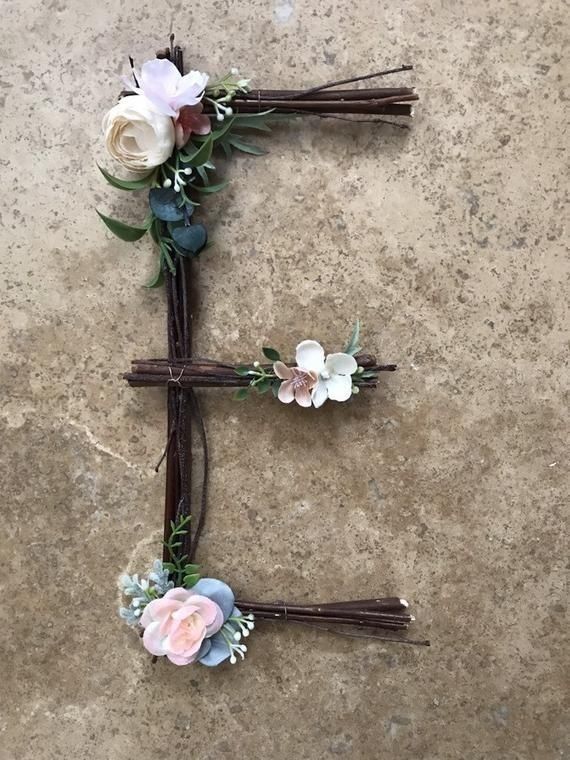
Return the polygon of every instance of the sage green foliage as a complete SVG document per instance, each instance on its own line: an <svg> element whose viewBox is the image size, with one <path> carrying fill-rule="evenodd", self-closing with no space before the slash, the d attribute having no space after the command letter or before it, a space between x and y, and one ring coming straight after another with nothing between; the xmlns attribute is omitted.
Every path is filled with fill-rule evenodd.
<svg viewBox="0 0 570 760"><path fill-rule="evenodd" d="M200 566L196 564L187 563L188 555L181 555L179 551L183 545L182 537L188 533L189 525L191 518L189 515L179 519L178 522L170 521L171 532L168 541L163 542L169 554L170 561L163 563L163 567L169 571L171 578L176 586L182 586L186 588L192 588L200 579Z"/></svg>
<svg viewBox="0 0 570 760"><path fill-rule="evenodd" d="M360 330L360 320L357 319L348 343L343 352L353 356L357 354L361 351L361 347L359 346Z"/></svg>
<svg viewBox="0 0 570 760"><path fill-rule="evenodd" d="M259 114L238 114L226 117L219 127L204 136L194 135L184 147L176 150L168 161L137 180L123 180L112 175L103 168L98 167L108 183L115 188L127 191L137 191L148 188L150 213L141 225L131 225L97 212L108 229L122 240L129 242L139 241L148 231L158 247L159 259L156 272L145 287L156 288L163 284L165 271L176 274L176 256L195 257L209 245L205 225L194 223L191 219L194 209L200 205L199 197L216 193L227 187L228 181L211 182L217 168L211 159L214 152L220 149L228 158L234 150L253 155L262 155L265 151L244 139L244 131L252 130L270 132L270 124L292 117L267 111ZM229 75L207 90L207 94L216 96L219 102L229 103L236 92L247 90L247 80L236 81ZM257 383L259 393L270 389L266 383ZM214 127L219 123L213 119L212 123Z"/></svg>

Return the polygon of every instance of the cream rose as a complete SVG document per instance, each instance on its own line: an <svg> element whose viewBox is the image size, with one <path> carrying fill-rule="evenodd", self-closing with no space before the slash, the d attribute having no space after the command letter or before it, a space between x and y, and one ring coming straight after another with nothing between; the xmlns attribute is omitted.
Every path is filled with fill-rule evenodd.
<svg viewBox="0 0 570 760"><path fill-rule="evenodd" d="M103 128L107 149L112 157L130 171L140 174L147 172L165 162L171 156L175 143L175 127L171 117L154 111L149 101L142 95L124 96L104 117Z"/></svg>

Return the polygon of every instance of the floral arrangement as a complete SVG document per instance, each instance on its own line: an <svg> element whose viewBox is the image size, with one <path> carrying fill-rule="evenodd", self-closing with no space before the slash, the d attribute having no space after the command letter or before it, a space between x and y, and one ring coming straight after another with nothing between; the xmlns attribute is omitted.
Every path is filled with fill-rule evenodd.
<svg viewBox="0 0 570 760"><path fill-rule="evenodd" d="M165 57L144 62L139 73L132 67L132 78L123 78L125 89L120 100L103 118L103 130L106 147L111 157L134 176L128 180L118 178L99 166L104 178L114 187L128 191L148 189L149 211L143 222L133 226L98 212L100 217L112 233L124 241L135 242L149 232L159 250L159 267L147 287L155 287L164 283L164 271L176 274L176 257L195 257L206 247L208 239L206 227L192 218L202 196L218 192L226 186L227 182L211 182L216 168L211 158L214 148L221 148L228 157L233 150L256 155L263 153L258 147L245 141L240 133L243 129L268 131L270 122L283 117L271 112L252 114L234 114L230 102L236 94L249 92L249 80L240 77L236 68L223 78L209 85L209 75L195 70L183 76L173 61ZM212 114L204 113L204 104L209 104Z"/></svg>
<svg viewBox="0 0 570 760"><path fill-rule="evenodd" d="M236 391L235 398L239 400L245 399L253 389L262 394L271 389L273 395L283 403L288 404L294 402L303 407L321 407L328 399L339 402L347 401L354 395L359 393L361 384L376 380L380 367L368 363L368 356L364 360L370 365L367 367L358 363L356 355L361 351L359 343L360 322L357 321L350 339L344 351L325 355L325 351L321 344L314 340L305 340L297 345L296 352L295 365L289 366L282 361L280 353L274 348L266 347L262 349L265 357L273 362L270 369L255 361L251 367L243 365L237 367L235 371L238 375L249 379L249 385Z"/></svg>
<svg viewBox="0 0 570 760"><path fill-rule="evenodd" d="M145 577L121 575L120 586L123 594L131 599L129 606L119 608L119 613L127 624L140 630L144 647L155 657L165 656L175 665L185 665L195 662L212 667L228 660L235 665L238 656L244 658L248 647L239 641L254 629L254 615L243 616L235 604L235 597L230 587L219 579L201 578L198 565L188 563L186 555L179 556L177 550L181 545L179 539L188 533L186 527L191 518L187 516L171 526L171 536L165 545L170 557L171 562L154 561L152 571Z"/></svg>
<svg viewBox="0 0 570 760"><path fill-rule="evenodd" d="M360 353L358 321L343 352L327 353L316 340L304 340L297 344L295 362L285 363L276 349L264 346L263 354L269 363L227 363L195 358L192 352L191 263L208 244L207 227L194 219L204 197L222 190L227 183L216 178L215 150L230 156L234 150L258 156L264 152L243 137L253 130L269 132L273 121L303 116L384 122L375 116L413 116L412 102L419 98L413 89L405 87L350 89L341 86L411 69L405 66L298 90L251 90L249 80L241 77L236 69L217 81L197 69L184 74L182 51L170 38L170 46L136 71L133 60L118 103L103 118L103 134L109 155L132 176L122 179L99 167L106 180L118 190L148 192L148 212L142 222L133 226L98 212L108 229L123 241L138 241L148 232L158 247L158 267L147 288L166 284L168 353L167 359L136 360L126 378L132 386L165 386L168 398L168 431L165 451L159 463L166 460L166 486L163 560L156 559L148 576L122 575L119 588L129 601L120 608L120 617L139 632L144 647L155 658L164 657L178 666L197 662L210 667L244 658L247 648L243 642L259 619L302 624L337 633L403 643L429 645L429 642L383 636L379 631L404 632L414 619L404 598L388 597L310 604L237 600L230 586L219 579L203 577L193 559L206 517L209 462L206 430L194 389L198 387L235 387L237 400L271 391L282 403L319 408L328 400L345 403L362 388L375 387L379 372L396 370L396 365L378 365L374 357ZM189 486L196 482L192 453L193 438L199 439L202 450L202 497L197 510Z"/></svg>

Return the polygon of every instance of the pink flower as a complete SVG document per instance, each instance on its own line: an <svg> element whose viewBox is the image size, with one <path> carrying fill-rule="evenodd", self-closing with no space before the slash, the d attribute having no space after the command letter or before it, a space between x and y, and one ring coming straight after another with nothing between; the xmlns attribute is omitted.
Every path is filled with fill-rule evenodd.
<svg viewBox="0 0 570 760"><path fill-rule="evenodd" d="M134 86L128 79L124 80L126 85L130 90L147 98L153 106L157 112L170 116L176 119L181 108L185 106L195 106L201 101L208 81L208 75L197 71L191 71L187 74L182 76L175 65L167 59L154 59L143 64L141 71L137 76L138 86Z"/></svg>
<svg viewBox="0 0 570 760"><path fill-rule="evenodd" d="M181 109L175 125L176 145L179 148L183 147L188 141L192 133L200 135L205 135L211 133L211 123L210 118L206 115L202 114L203 108L202 102L192 106L186 106Z"/></svg>
<svg viewBox="0 0 570 760"><path fill-rule="evenodd" d="M282 361L278 361L273 364L273 369L277 377L284 381L279 386L278 399L284 403L290 403L295 400L299 405L305 407L311 407L311 391L318 381L318 373L304 370L299 367L287 367Z"/></svg>
<svg viewBox="0 0 570 760"><path fill-rule="evenodd" d="M157 656L166 655L171 662L178 665L190 664L197 659L204 639L211 636L220 630L224 622L224 615L219 605L210 599L183 588L175 588L170 590L161 598L151 601L145 608L140 620L141 624L144 629L143 644L150 653Z"/></svg>

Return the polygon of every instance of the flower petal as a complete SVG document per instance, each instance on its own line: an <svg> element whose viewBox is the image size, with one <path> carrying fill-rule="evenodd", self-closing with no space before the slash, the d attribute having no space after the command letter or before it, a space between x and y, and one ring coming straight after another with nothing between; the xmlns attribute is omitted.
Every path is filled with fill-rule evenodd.
<svg viewBox="0 0 570 760"><path fill-rule="evenodd" d="M352 396L352 380L350 376L338 374L340 375L335 375L325 382L329 399L340 402L346 401Z"/></svg>
<svg viewBox="0 0 570 760"><path fill-rule="evenodd" d="M206 636L210 636L218 631L222 626L224 622L224 615L219 605L215 601L205 596L195 595L189 598L189 606L196 606L198 612L201 618L204 622L206 626Z"/></svg>
<svg viewBox="0 0 570 760"><path fill-rule="evenodd" d="M281 383L278 392L278 399L282 402L287 404L293 402L295 397L295 393L293 384L293 380L286 380Z"/></svg>
<svg viewBox="0 0 570 760"><path fill-rule="evenodd" d="M345 353L334 353L328 355L325 362L325 367L330 375L351 375L355 373L358 367L358 365L354 357Z"/></svg>
<svg viewBox="0 0 570 760"><path fill-rule="evenodd" d="M307 385L302 385L296 389L295 394L295 401L301 406L307 408L311 406L311 393Z"/></svg>
<svg viewBox="0 0 570 760"><path fill-rule="evenodd" d="M177 84L175 95L172 99L169 99L170 105L177 110L186 105L191 106L198 104L201 100L204 91L208 81L208 75L202 73L197 71L190 71L187 75L183 76Z"/></svg>
<svg viewBox="0 0 570 760"><path fill-rule="evenodd" d="M317 408L321 407L324 404L328 397L327 385L325 381L319 380L318 384L313 388L312 395L312 399L313 405Z"/></svg>
<svg viewBox="0 0 570 760"><path fill-rule="evenodd" d="M180 607L180 601L173 599L167 599L165 595L161 598L155 599L148 603L144 609L141 618L141 624L144 628L149 624L156 621L160 622L170 616L172 612Z"/></svg>
<svg viewBox="0 0 570 760"><path fill-rule="evenodd" d="M174 599L182 602L186 602L190 596L194 594L194 588L190 590L180 587L175 588L171 589L164 595L163 599Z"/></svg>
<svg viewBox="0 0 570 760"><path fill-rule="evenodd" d="M163 96L165 100L170 98L168 96L175 96L180 83L183 78L175 65L167 59L159 59L155 58L146 62L142 65L141 71L139 79L141 88L146 95L146 90L160 96Z"/></svg>
<svg viewBox="0 0 570 760"><path fill-rule="evenodd" d="M230 616L233 609L235 598L234 593L228 585L218 579L208 578L201 578L192 588L191 593L207 597L217 604L222 610L224 621Z"/></svg>
<svg viewBox="0 0 570 760"><path fill-rule="evenodd" d="M168 660L174 664L179 666L186 665L190 664L196 660L197 658L196 654L189 656L180 655L172 653L168 653L167 656Z"/></svg>
<svg viewBox="0 0 570 760"><path fill-rule="evenodd" d="M273 365L273 370L277 377L284 380L287 380L292 378L294 374L292 368L288 367L281 361L276 361Z"/></svg>
<svg viewBox="0 0 570 760"><path fill-rule="evenodd" d="M306 340L298 344L296 351L296 362L299 367L304 370L320 373L323 369L325 365L325 355L323 347L317 341L311 340Z"/></svg>
<svg viewBox="0 0 570 760"><path fill-rule="evenodd" d="M163 656L165 652L163 644L165 637L160 634L160 624L157 622L151 622L146 628L143 635L143 645L150 653L156 656Z"/></svg>

